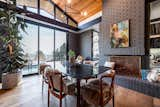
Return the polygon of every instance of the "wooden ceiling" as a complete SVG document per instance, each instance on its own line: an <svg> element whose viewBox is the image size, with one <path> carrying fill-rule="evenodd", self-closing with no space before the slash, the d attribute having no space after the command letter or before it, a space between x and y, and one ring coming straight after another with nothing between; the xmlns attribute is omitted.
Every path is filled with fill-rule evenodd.
<svg viewBox="0 0 160 107"><path fill-rule="evenodd" d="M102 0L69 0L71 1L70 6L70 7L74 9L71 9L67 8L67 11L71 12L75 12L75 10L78 10L79 12L79 14L69 13L68 14L79 23L80 22L86 19L87 18L88 18L101 11L102 9ZM67 4L67 0L52 0L54 3L58 5L61 9L65 10L65 4ZM81 12L85 12L86 10L87 14L86 16L82 15L81 16Z"/></svg>

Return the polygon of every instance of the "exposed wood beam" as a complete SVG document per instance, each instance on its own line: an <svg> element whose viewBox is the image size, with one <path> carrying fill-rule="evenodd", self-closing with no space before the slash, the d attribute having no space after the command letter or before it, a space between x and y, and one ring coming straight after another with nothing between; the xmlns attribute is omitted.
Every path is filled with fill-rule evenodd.
<svg viewBox="0 0 160 107"><path fill-rule="evenodd" d="M80 17L78 18L77 16L77 18L79 21L80 22L88 18L89 17L90 17L101 11L101 8L96 8L94 9L93 7L93 10L89 10L88 13L88 17Z"/></svg>
<svg viewBox="0 0 160 107"><path fill-rule="evenodd" d="M103 17L98 17L100 18L97 18L83 25L79 26L79 29L82 30L83 30L96 24L101 22L102 18Z"/></svg>

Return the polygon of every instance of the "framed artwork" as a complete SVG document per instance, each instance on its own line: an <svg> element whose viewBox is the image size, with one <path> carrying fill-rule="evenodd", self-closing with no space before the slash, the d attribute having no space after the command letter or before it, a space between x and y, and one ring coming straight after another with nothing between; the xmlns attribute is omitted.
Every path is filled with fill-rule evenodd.
<svg viewBox="0 0 160 107"><path fill-rule="evenodd" d="M124 20L126 21L122 21L118 23L114 24L111 25L110 31L111 43L110 41L111 47L112 48L124 48L129 47L129 20Z"/></svg>

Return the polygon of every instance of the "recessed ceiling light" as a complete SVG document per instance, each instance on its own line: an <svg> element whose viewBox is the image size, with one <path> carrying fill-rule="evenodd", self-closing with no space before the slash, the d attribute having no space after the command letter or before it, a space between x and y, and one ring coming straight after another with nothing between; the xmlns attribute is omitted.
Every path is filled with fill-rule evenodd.
<svg viewBox="0 0 160 107"><path fill-rule="evenodd" d="M71 4L71 0L67 0L67 3L70 4Z"/></svg>
<svg viewBox="0 0 160 107"><path fill-rule="evenodd" d="M85 11L84 14L84 16L87 16L88 13Z"/></svg>
<svg viewBox="0 0 160 107"><path fill-rule="evenodd" d="M86 11L85 12L81 12L82 17L83 16L87 16L88 14Z"/></svg>
<svg viewBox="0 0 160 107"><path fill-rule="evenodd" d="M65 17L63 16L65 15L61 14L61 18Z"/></svg>

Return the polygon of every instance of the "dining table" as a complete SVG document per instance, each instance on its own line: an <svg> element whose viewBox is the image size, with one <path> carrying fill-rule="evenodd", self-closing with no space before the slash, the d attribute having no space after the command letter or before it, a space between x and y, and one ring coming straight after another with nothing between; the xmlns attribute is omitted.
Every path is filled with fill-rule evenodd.
<svg viewBox="0 0 160 107"><path fill-rule="evenodd" d="M75 78L76 80L77 96L77 107L80 107L80 99L81 101L80 96L80 87L81 89L80 84L81 80L84 79L92 77L97 77L98 75L103 73L111 69L111 68L103 66L96 65L96 66L81 64L72 64L66 63L68 64L63 64L63 65L60 70L62 73L63 74L72 78Z"/></svg>

